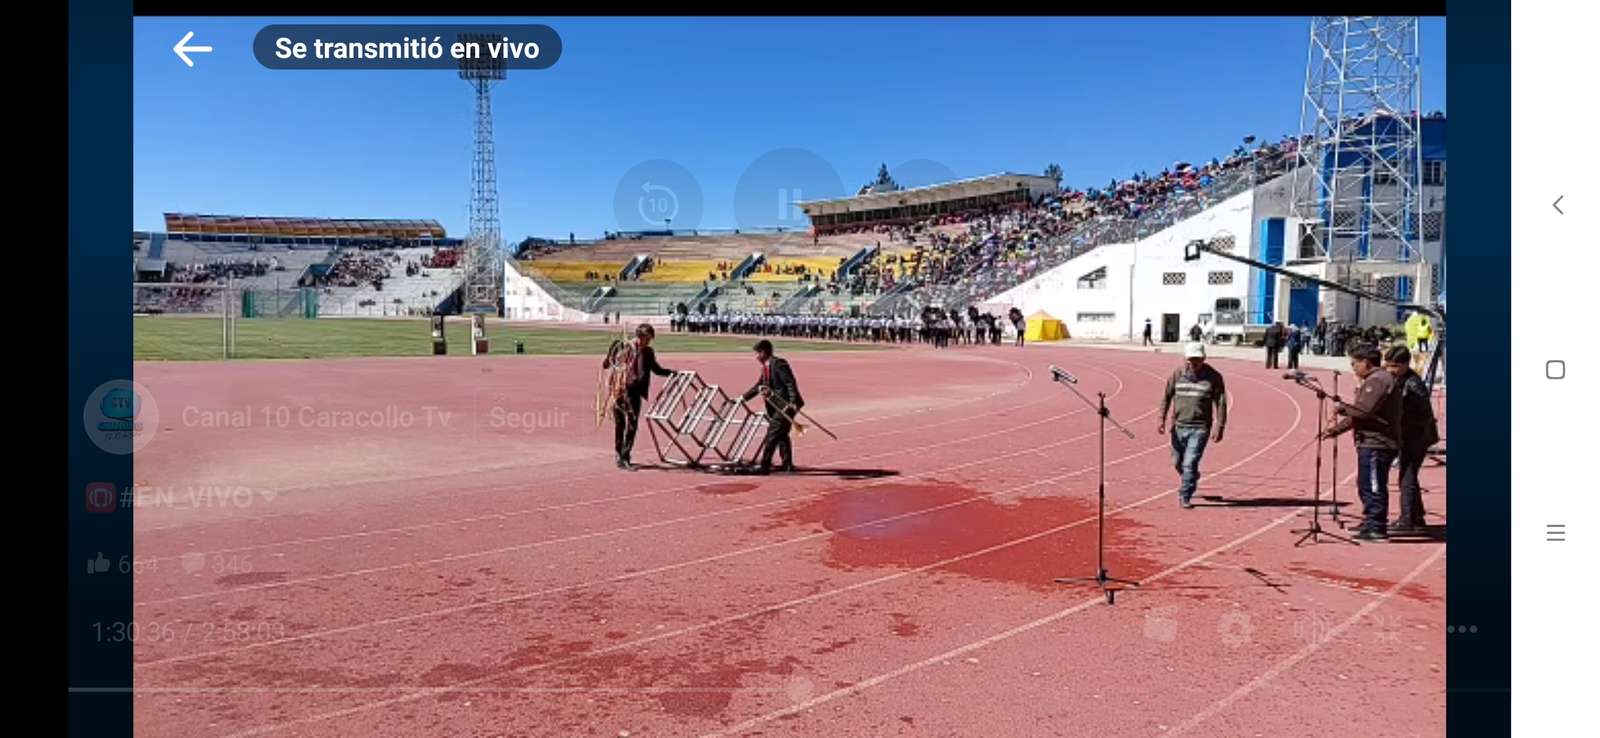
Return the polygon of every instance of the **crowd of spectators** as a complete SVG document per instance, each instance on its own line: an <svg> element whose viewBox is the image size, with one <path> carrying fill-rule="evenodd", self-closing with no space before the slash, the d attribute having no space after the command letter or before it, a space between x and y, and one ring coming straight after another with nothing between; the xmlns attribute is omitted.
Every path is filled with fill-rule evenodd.
<svg viewBox="0 0 1600 738"><path fill-rule="evenodd" d="M885 254L880 247L875 247L876 252L842 277L837 269L829 275L829 283L826 288L831 295L868 296L876 295L893 288L896 283L896 266L900 263L897 255ZM846 259L840 259L842 267Z"/></svg>
<svg viewBox="0 0 1600 738"><path fill-rule="evenodd" d="M284 269L275 257L251 257L253 258L215 259L204 262L197 262L175 267L169 266L158 281L182 285L201 285L220 284L237 279L263 276L272 271ZM198 288L171 287L162 289L142 288L135 290L134 310L141 313L184 312L196 312L215 305L218 295L213 289Z"/></svg>
<svg viewBox="0 0 1600 738"><path fill-rule="evenodd" d="M420 267L431 269L449 269L457 267L459 263L460 253L459 249L453 248L436 248L430 253L423 256L420 261Z"/></svg>
<svg viewBox="0 0 1600 738"><path fill-rule="evenodd" d="M1238 146L1226 159L1214 159L1199 165L1180 161L1157 173L1140 172L1122 180L1112 180L1103 188L1075 189L1070 187L1045 195L1035 201L963 213L941 215L910 224L875 224L836 232L878 235L878 255L840 278L835 271L827 288L832 295L870 296L884 293L907 281L917 285L955 285L970 282L1017 283L1098 242L1087 226L1137 222L1165 225L1208 206L1215 197L1229 195L1234 191L1212 192L1224 176L1237 183L1274 176L1291 168L1301 140L1287 135L1277 142ZM905 246L890 253L882 252L884 241Z"/></svg>
<svg viewBox="0 0 1600 738"><path fill-rule="evenodd" d="M1143 171L1123 180L1111 180L1105 188L1064 189L1029 205L977 215L968 225L967 230L953 237L943 234L917 247L911 273L920 283L946 285L986 277L1001 285L1015 284L1064 259L1096 245L1108 233L1131 239L1143 234L1138 230L1111 230L1118 225L1138 224L1148 233L1208 207L1218 198L1231 195L1259 179L1277 175L1291 167L1300 142L1288 136L1277 143L1264 144L1253 150L1240 146L1225 160L1214 159L1199 165L1180 161L1154 175ZM1225 177L1232 187L1216 188Z"/></svg>
<svg viewBox="0 0 1600 738"><path fill-rule="evenodd" d="M133 312L150 314L203 312L216 306L220 298L214 290L197 287L180 286L164 288L136 287L133 302Z"/></svg>
<svg viewBox="0 0 1600 738"><path fill-rule="evenodd" d="M204 262L197 262L169 268L164 281L179 283L218 283L235 279L263 276L273 271L283 270L276 257L253 257L251 258L215 259Z"/></svg>
<svg viewBox="0 0 1600 738"><path fill-rule="evenodd" d="M384 282L392 278L394 268L399 268L406 277L429 277L429 269L450 269L459 265L459 250L452 248L439 248L416 259L406 260L400 253L390 250L377 251L349 250L341 252L334 264L318 285L326 290L333 287L355 288L370 285L377 290L382 290Z"/></svg>
<svg viewBox="0 0 1600 738"><path fill-rule="evenodd" d="M322 282L324 287L362 287L369 284L381 291L383 282L390 278L392 266L401 262L399 255L389 251L370 253L362 251L343 251Z"/></svg>

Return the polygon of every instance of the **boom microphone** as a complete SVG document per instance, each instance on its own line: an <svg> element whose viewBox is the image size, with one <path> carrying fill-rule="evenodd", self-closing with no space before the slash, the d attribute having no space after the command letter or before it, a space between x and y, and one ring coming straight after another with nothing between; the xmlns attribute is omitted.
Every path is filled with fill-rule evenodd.
<svg viewBox="0 0 1600 738"><path fill-rule="evenodd" d="M1054 365L1050 365L1049 368L1055 381L1062 381L1073 384L1079 383L1074 376L1062 369Z"/></svg>

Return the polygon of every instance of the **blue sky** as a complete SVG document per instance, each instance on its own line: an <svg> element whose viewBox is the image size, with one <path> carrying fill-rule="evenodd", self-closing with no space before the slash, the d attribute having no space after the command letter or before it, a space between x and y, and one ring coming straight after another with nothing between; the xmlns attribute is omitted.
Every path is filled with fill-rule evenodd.
<svg viewBox="0 0 1600 738"><path fill-rule="evenodd" d="M550 70L514 71L493 93L502 224L506 236L599 236L603 231L640 227L631 213L642 184L675 186L676 227L762 226L740 189L792 176L807 198L853 192L885 162L906 186L1002 171L1035 173L1058 161L1070 186L1095 186L1136 171L1224 155L1246 134L1270 138L1297 131L1309 27L1306 19L527 19L506 22L548 23L563 37L563 56ZM294 19L150 19L134 22L134 228L160 230L163 211L340 217L435 218L454 236L466 231L472 133L472 90L449 71L272 71L256 62L249 47L261 25ZM1421 37L1424 110L1445 109L1444 20L1424 19ZM191 29L194 43L214 46L189 69L170 50Z"/></svg>

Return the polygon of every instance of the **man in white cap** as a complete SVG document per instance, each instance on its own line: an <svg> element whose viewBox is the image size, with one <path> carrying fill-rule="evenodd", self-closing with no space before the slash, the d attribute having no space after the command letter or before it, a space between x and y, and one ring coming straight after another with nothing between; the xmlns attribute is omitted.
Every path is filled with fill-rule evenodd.
<svg viewBox="0 0 1600 738"><path fill-rule="evenodd" d="M1167 421L1170 410L1173 423L1171 433L1172 460L1180 479L1179 495L1180 507L1193 509L1191 499L1198 485L1200 462L1208 442L1222 442L1227 418L1226 388L1222 374L1205 362L1205 345L1200 342L1191 342L1185 345L1185 364L1174 371L1167 382L1161 406L1157 434L1167 433ZM1215 415L1215 429L1213 433L1213 415Z"/></svg>

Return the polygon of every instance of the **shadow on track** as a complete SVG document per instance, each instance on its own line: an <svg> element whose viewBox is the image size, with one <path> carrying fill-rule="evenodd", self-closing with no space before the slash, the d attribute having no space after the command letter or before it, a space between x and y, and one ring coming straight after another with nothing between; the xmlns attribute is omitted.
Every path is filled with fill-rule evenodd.
<svg viewBox="0 0 1600 738"><path fill-rule="evenodd" d="M822 468L798 468L794 471L784 472L774 469L768 476L753 472L743 472L747 475L781 477L832 477L852 481L859 480L876 479L899 476L900 471L889 469L844 469Z"/></svg>
<svg viewBox="0 0 1600 738"><path fill-rule="evenodd" d="M687 472L717 476L740 476L801 477L832 477L850 481L876 479L899 476L901 471L895 469L855 468L799 468L794 471L785 472L775 469L767 474L762 474L751 469L741 468L719 469L685 467L663 464L635 463L635 469L642 471Z"/></svg>
<svg viewBox="0 0 1600 738"><path fill-rule="evenodd" d="M1337 507L1341 508L1353 504L1347 501L1334 502L1330 500L1322 500L1318 501L1306 498L1276 497L1229 499L1218 496L1200 495L1201 499L1207 500L1207 504L1197 504L1198 507L1280 508L1289 507L1311 507L1320 506L1324 508Z"/></svg>
<svg viewBox="0 0 1600 738"><path fill-rule="evenodd" d="M1391 531L1386 544L1405 544L1442 543L1446 542L1446 525L1429 525L1422 528L1418 533L1402 533Z"/></svg>

